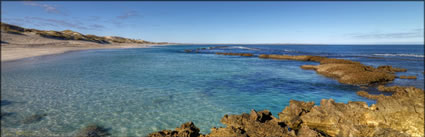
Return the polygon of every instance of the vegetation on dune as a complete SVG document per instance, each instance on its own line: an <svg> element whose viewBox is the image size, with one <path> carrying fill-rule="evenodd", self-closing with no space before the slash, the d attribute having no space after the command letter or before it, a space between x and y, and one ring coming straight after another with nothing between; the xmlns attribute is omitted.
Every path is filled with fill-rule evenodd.
<svg viewBox="0 0 425 137"><path fill-rule="evenodd" d="M24 32L28 32L37 34L43 37L56 39L65 40L80 40L94 42L102 44L117 43L128 43L149 44L168 44L164 42L156 43L142 40L138 40L126 38L115 36L107 36L85 35L71 30L57 31L48 31L33 29L28 29L21 27L4 23L1 23L1 31L7 33L24 35Z"/></svg>

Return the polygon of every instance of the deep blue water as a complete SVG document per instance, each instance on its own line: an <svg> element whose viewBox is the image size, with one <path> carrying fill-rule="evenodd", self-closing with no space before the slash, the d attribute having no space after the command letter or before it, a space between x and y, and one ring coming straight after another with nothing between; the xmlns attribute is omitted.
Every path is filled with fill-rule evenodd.
<svg viewBox="0 0 425 137"><path fill-rule="evenodd" d="M201 128L201 132L207 133L211 127L222 126L219 121L224 114L239 114L254 109L258 110L269 109L275 116L285 108L291 99L305 101L313 101L317 104L323 99L333 98L336 102L364 101L370 104L375 102L355 95L360 87L341 84L332 79L321 76L310 70L303 70L298 67L305 64L318 64L313 62L306 62L282 60L262 59L254 57L225 56L212 54L216 52L239 52L259 54L318 55L329 57L355 60L371 66L388 65L396 67L408 68L407 72L400 73L396 75L415 75L419 78L415 80L397 79L388 85L414 86L424 89L424 45L416 45L291 45L228 45L222 48L211 50L202 50L198 53L185 53L183 49L193 49L205 47L213 47L219 45L180 45L178 46L162 46L150 48L136 49L88 50L49 56L36 57L15 61L2 63L1 80L1 86L2 112L9 112L13 114L2 118L1 123L2 135L19 132L34 135L54 135L58 136L73 135L79 129L90 123L96 123L111 129L112 136L139 136L163 129L172 129L187 121L193 121L197 127ZM46 117L39 122L28 124L22 124L22 119L33 114L41 114L46 113Z"/></svg>

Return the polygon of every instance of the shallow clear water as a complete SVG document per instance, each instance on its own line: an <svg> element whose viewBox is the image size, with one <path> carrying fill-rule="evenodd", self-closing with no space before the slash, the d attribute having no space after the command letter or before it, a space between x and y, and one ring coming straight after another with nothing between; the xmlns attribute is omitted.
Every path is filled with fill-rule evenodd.
<svg viewBox="0 0 425 137"><path fill-rule="evenodd" d="M59 55L29 58L17 61L2 63L1 82L1 111L13 114L1 118L2 135L17 133L31 135L51 135L60 136L73 135L81 128L88 124L93 123L99 124L111 129L112 136L144 136L151 132L166 129L172 129L187 121L193 121L198 128L204 133L208 133L210 128L216 126L222 126L219 121L224 114L239 114L254 109L258 110L269 109L276 116L292 100L313 101L319 103L321 99L333 99L337 102L364 101L370 104L375 102L355 95L359 87L340 84L336 81L317 74L313 71L300 69L299 66L306 64L317 64L313 62L308 62L262 59L255 57L224 56L212 54L214 52L249 52L257 54L266 53L295 55L299 54L318 55L355 60L368 65L391 65L395 67L407 68L408 72L398 73L398 75L418 75L418 80L408 80L396 79L391 85L415 86L423 89L424 53L424 45L348 46L328 46L298 45L291 46L263 45L233 45L229 47L211 50L202 50L198 53L184 53L183 49L194 49L202 47L212 47L217 45L190 45L185 46L166 46L138 49L91 50L67 53ZM31 115L44 113L48 115L41 121L29 124L23 124L22 120Z"/></svg>

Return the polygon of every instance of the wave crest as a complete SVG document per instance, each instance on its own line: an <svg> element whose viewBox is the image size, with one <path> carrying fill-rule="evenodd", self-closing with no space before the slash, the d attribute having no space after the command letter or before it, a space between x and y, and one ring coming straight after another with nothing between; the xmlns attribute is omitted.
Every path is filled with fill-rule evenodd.
<svg viewBox="0 0 425 137"><path fill-rule="evenodd" d="M413 54L372 54L375 56L394 56L409 57L419 57L423 58L424 56L425 55Z"/></svg>

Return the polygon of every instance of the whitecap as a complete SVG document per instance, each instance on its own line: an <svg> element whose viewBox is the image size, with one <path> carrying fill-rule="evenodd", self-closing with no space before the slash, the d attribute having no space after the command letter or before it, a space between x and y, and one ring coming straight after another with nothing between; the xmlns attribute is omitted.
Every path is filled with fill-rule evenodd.
<svg viewBox="0 0 425 137"><path fill-rule="evenodd" d="M375 56L394 56L409 57L419 57L423 58L424 56L425 55L413 54L372 54Z"/></svg>

